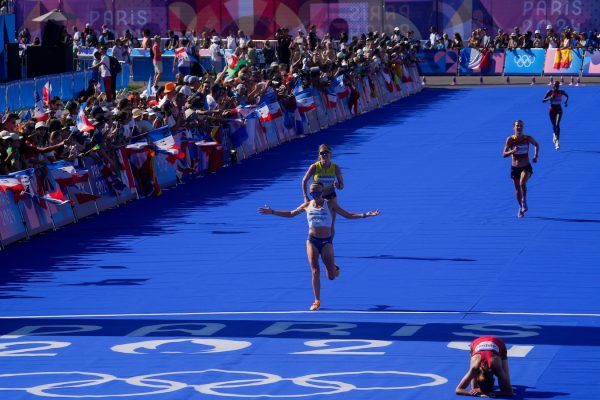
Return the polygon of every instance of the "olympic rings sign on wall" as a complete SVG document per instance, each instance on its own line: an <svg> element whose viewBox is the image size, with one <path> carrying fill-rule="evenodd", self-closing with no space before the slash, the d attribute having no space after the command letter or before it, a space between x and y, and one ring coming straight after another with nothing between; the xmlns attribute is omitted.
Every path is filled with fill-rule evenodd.
<svg viewBox="0 0 600 400"><path fill-rule="evenodd" d="M520 68L528 68L534 64L536 59L535 55L522 54L518 54L514 56L514 63Z"/></svg>
<svg viewBox="0 0 600 400"><path fill-rule="evenodd" d="M292 378L285 378L279 375L263 372L208 369L207 370L166 372L122 378L105 373L74 371L62 372L36 372L0 374L0 391L23 391L35 396L71 398L95 398L149 396L175 392L182 389L191 388L200 393L213 396L251 398L265 397L276 398L294 398L336 394L354 391L389 390L400 390L442 385L446 383L447 379L436 374L396 371L357 371L310 374ZM408 378L412 380L393 386L376 386L364 387L344 381L344 378L362 375L387 375L386 381L396 378ZM313 392L306 393L305 389L296 393L282 394L261 393L253 389L247 394L234 389L249 388L290 382L299 387L317 389ZM29 382L40 379L46 381L36 386L21 386L19 380ZM103 385L110 387L105 394L98 391L97 387ZM131 391L122 390L118 391L113 388L127 388L124 384L133 387ZM223 375L230 375L232 379L223 381ZM62 377L59 382L51 378ZM88 392L84 388L93 388ZM323 378L335 378L331 380ZM210 384L205 382L211 380Z"/></svg>

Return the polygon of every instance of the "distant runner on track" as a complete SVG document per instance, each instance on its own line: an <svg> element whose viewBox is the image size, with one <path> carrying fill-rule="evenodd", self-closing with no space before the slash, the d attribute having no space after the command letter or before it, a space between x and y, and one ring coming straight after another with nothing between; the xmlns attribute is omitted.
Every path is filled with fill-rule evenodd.
<svg viewBox="0 0 600 400"><path fill-rule="evenodd" d="M549 117L553 128L553 142L557 151L560 147L560 123L563 115L562 102L563 96L565 99L565 107L568 107L568 94L560 88L560 82L556 81L552 89L547 92L542 101L545 102L550 101Z"/></svg>
<svg viewBox="0 0 600 400"><path fill-rule="evenodd" d="M518 218L523 218L525 213L528 209L526 198L527 192L527 182L533 173L533 170L529 158L529 148L530 144L534 146L534 153L533 162L536 163L538 159L539 148L539 144L533 137L523 134L523 128L524 124L522 120L516 120L513 127L515 133L507 138L503 152L503 157L512 156L511 169L510 175L516 190L516 198L519 205Z"/></svg>
<svg viewBox="0 0 600 400"><path fill-rule="evenodd" d="M456 388L455 393L461 395L470 395L478 397L509 397L513 396L513 391L510 379L506 347L502 340L492 336L485 336L475 339L470 346L470 364L469 369ZM500 392L493 392L495 377L497 375ZM471 390L468 390L469 384L471 385Z"/></svg>
<svg viewBox="0 0 600 400"><path fill-rule="evenodd" d="M320 308L320 277L319 254L325 264L328 278L332 280L339 276L340 270L335 264L332 236L332 221L337 213L348 219L372 217L379 215L379 211L375 210L364 213L351 213L341 208L335 202L325 200L323 196L323 183L317 182L310 185L310 194L313 199L290 211L277 211L266 205L258 210L261 215L273 215L292 218L306 211L309 229L306 247L308 259L312 273L312 284L315 300L309 309L314 312Z"/></svg>

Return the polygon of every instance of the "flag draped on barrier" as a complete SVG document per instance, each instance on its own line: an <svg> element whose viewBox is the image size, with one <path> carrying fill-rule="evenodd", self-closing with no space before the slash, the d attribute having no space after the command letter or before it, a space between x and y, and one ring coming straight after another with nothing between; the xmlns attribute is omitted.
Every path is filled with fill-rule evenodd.
<svg viewBox="0 0 600 400"><path fill-rule="evenodd" d="M554 60L554 69L566 69L570 67L573 57L572 50L568 48L564 49L557 49Z"/></svg>

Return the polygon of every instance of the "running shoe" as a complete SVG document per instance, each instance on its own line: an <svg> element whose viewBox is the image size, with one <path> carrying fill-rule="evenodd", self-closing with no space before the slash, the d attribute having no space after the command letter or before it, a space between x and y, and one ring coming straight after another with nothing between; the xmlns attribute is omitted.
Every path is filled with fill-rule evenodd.
<svg viewBox="0 0 600 400"><path fill-rule="evenodd" d="M525 215L524 211L520 208L519 208L517 217L519 218L523 218Z"/></svg>
<svg viewBox="0 0 600 400"><path fill-rule="evenodd" d="M556 145L557 139L557 137L555 133L553 133L553 144Z"/></svg>
<svg viewBox="0 0 600 400"><path fill-rule="evenodd" d="M340 276L340 271L341 273L340 267L336 265L335 268L336 266L335 278L336 276L336 278Z"/></svg>
<svg viewBox="0 0 600 400"><path fill-rule="evenodd" d="M558 139L555 143L555 149L558 150L560 149L560 143Z"/></svg>
<svg viewBox="0 0 600 400"><path fill-rule="evenodd" d="M525 201L523 202L522 203L521 209L523 213L527 212L528 211L528 207L526 202Z"/></svg>
<svg viewBox="0 0 600 400"><path fill-rule="evenodd" d="M315 300L315 301L311 306L309 310L311 311L315 311L319 309L320 307L320 302L319 300Z"/></svg>

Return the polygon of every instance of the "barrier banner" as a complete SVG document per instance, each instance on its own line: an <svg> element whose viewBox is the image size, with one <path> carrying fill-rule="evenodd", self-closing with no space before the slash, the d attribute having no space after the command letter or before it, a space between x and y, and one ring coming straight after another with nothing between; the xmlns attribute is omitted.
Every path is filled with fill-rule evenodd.
<svg viewBox="0 0 600 400"><path fill-rule="evenodd" d="M154 165L155 173L159 186L163 188L176 185L177 176L175 164L179 158L185 157L185 153L181 153L173 138L169 127L167 126L148 132L147 137L150 142L157 148L154 160Z"/></svg>
<svg viewBox="0 0 600 400"><path fill-rule="evenodd" d="M20 171L10 174L10 176L14 177L20 181L24 188L24 192L20 199L18 205L22 213L30 236L49 230L54 229L52 217L48 208L39 199L44 193L43 188L39 180L35 169L32 168Z"/></svg>
<svg viewBox="0 0 600 400"><path fill-rule="evenodd" d="M138 195L132 170L129 158L127 155L125 147L121 147L115 150L116 155L116 159L119 168L118 175L120 179L121 185L117 182L113 183L113 188L116 192L119 203L122 204L131 200L138 198Z"/></svg>
<svg viewBox="0 0 600 400"><path fill-rule="evenodd" d="M12 83L6 84L6 99L5 108L0 111L3 112L8 109L13 111L20 109L20 82L17 81Z"/></svg>
<svg viewBox="0 0 600 400"><path fill-rule="evenodd" d="M12 180L17 180L4 176L0 176L0 203L0 243L2 246L27 237L27 232L17 204L15 202L15 192L4 187L3 181ZM21 188L15 188L18 190Z"/></svg>
<svg viewBox="0 0 600 400"><path fill-rule="evenodd" d="M95 200L99 211L102 211L117 206L119 202L115 191L113 190L111 182L109 182L110 176L110 168L94 157L89 156L84 158L84 167L88 170L90 186L94 195L101 196Z"/></svg>
<svg viewBox="0 0 600 400"><path fill-rule="evenodd" d="M544 63L546 52L546 50L541 48L534 48L532 49L517 49L513 50L507 49L505 57L504 71L505 75L541 75L544 68Z"/></svg>
<svg viewBox="0 0 600 400"><path fill-rule="evenodd" d="M457 50L451 49L446 50L422 50L417 54L419 73L422 75L455 75L458 70L458 54Z"/></svg>
<svg viewBox="0 0 600 400"><path fill-rule="evenodd" d="M548 48L546 51L546 57L544 67L544 74L549 75L579 75L583 62L583 49L564 49Z"/></svg>
<svg viewBox="0 0 600 400"><path fill-rule="evenodd" d="M57 228L76 222L74 212L70 201L68 201L62 193L60 187L51 174L49 169L41 167L36 169L36 173L39 181L40 181L45 192L41 199L41 205L42 207L46 206L50 212L55 228Z"/></svg>
<svg viewBox="0 0 600 400"><path fill-rule="evenodd" d="M95 202L100 196L93 194L89 181L89 174L87 170L76 170L72 164L66 161L60 160L47 166L51 174L60 187L64 196L73 201L73 207L75 215L79 219L99 212Z"/></svg>
<svg viewBox="0 0 600 400"><path fill-rule="evenodd" d="M35 103L34 96L35 86L35 82L32 78L31 80L24 80L20 82L20 103L21 103L19 108L33 108Z"/></svg>
<svg viewBox="0 0 600 400"><path fill-rule="evenodd" d="M600 51L596 51L590 52L586 51L583 66L583 75L590 76L595 76L600 75Z"/></svg>
<svg viewBox="0 0 600 400"><path fill-rule="evenodd" d="M484 50L483 52L477 49L469 48L463 48L460 52L460 74L493 75L501 75L503 71L505 55L503 50Z"/></svg>

